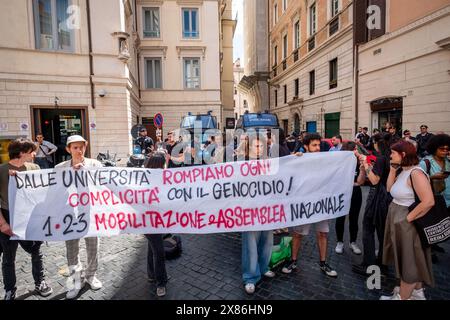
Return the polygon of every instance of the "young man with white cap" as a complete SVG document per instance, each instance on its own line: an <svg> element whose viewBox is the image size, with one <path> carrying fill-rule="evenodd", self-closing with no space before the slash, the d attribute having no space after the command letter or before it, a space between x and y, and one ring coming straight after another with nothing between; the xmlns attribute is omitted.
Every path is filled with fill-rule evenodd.
<svg viewBox="0 0 450 320"><path fill-rule="evenodd" d="M87 254L87 266L84 278L82 275L83 267L79 259L79 245L80 239L68 240L66 244L68 264L70 276L70 281L68 281L68 291L66 295L67 300L76 298L86 282L90 285L91 289L96 290L100 289L102 287L102 283L97 279L96 275L98 264L98 237L90 237L85 239ZM99 161L84 157L88 143L82 136L77 135L73 135L67 138L66 148L67 152L72 156L72 159L61 163L56 166L56 168L73 168L74 170L78 170L84 167L88 168L97 167L102 167L102 165Z"/></svg>

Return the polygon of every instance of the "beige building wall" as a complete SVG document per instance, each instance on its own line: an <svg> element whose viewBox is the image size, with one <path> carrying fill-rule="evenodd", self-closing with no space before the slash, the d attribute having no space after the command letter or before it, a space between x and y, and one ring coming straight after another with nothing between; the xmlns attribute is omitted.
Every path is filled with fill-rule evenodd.
<svg viewBox="0 0 450 320"><path fill-rule="evenodd" d="M237 59L234 63L234 116L236 120L239 119L240 115L244 114L245 111L249 110L247 98L245 93L241 91L242 90L238 87L239 83L244 75L244 69L241 65L240 59Z"/></svg>
<svg viewBox="0 0 450 320"><path fill-rule="evenodd" d="M307 123L315 123L317 132L326 137L325 119L327 114L340 113L339 122L340 132L346 140L353 136L354 119L352 97L353 75L353 56L352 1L343 0L339 1L339 10L336 18L331 16L331 0L288 1L288 7L283 11L282 0L270 0L269 4L270 28L270 63L272 67L272 77L270 83L270 91L271 111L277 114L283 128L287 122L288 133L299 129L305 132L308 128ZM336 57L338 61L338 72L337 87L330 89L329 80L330 75L329 64ZM309 29L309 8L316 3L316 33L311 35ZM295 36L294 27L298 21L300 26L299 47L295 49L294 40ZM330 24L335 19L339 19L339 30L330 36L329 32ZM315 70L315 90L313 95L309 91L310 82L309 73ZM283 37L287 35L287 49L286 58L283 57ZM299 95L295 95L295 79L299 79ZM316 46L311 50L307 47L313 38ZM286 103L284 99L284 85L287 89ZM277 8L277 21L275 21L275 4ZM275 46L277 46L277 57L275 57Z"/></svg>
<svg viewBox="0 0 450 320"><path fill-rule="evenodd" d="M233 40L237 22L232 16L232 0L221 0L221 5L220 9L221 15L221 30L220 34L221 60L221 90L222 112L222 118L221 122L225 124L226 118L234 118L234 81L233 58Z"/></svg>
<svg viewBox="0 0 450 320"><path fill-rule="evenodd" d="M269 88L267 82L269 78L269 67L268 36L268 0L244 0L243 7L244 12L243 16L244 38L244 70L246 78L240 84L240 89L247 94L250 112L260 112L265 110L269 110L270 106L269 97Z"/></svg>
<svg viewBox="0 0 450 320"><path fill-rule="evenodd" d="M141 80L141 116L151 118L158 112L162 113L164 120L163 135L170 130L179 128L181 118L189 112L194 114L206 112L212 110L217 119L221 121L221 100L220 49L219 37L220 31L219 6L218 1L207 0L201 1L138 1L138 30L140 37L139 55L141 70L140 74ZM160 29L161 35L159 39L143 38L142 7L160 7ZM201 85L199 89L185 90L183 79L183 58L200 58ZM145 58L157 57L162 59L162 89L146 89L145 84ZM182 8L199 8L199 39L183 39L182 34Z"/></svg>
<svg viewBox="0 0 450 320"><path fill-rule="evenodd" d="M100 152L110 151L125 160L132 147L129 133L133 122L133 114L139 113L139 103L136 81L136 67L119 58L119 39L113 34L118 32L128 40L128 47L131 58L135 55L132 36L132 18L133 3L129 1L96 0L90 2L94 75L92 79L94 84L94 107L91 102L88 31L87 25L86 0L74 0L70 3L78 7L80 26L73 30L73 50L69 52L47 51L35 48L35 30L32 1L18 0L20 1L1 1L0 6L0 30L13 30L13 32L2 32L0 36L0 121L3 125L0 137L7 138L22 136L32 138L40 129L33 124L32 107L55 109L55 97L59 98L57 107L61 109L85 108L85 135L90 141L90 154L94 157ZM99 97L98 92L103 89L108 94L103 98ZM28 126L20 127L21 123Z"/></svg>
<svg viewBox="0 0 450 320"><path fill-rule="evenodd" d="M444 131L449 134L450 130L450 1L441 1L425 2L413 1L415 6L406 10L399 3L406 5L405 1L390 1L389 15L390 19L390 28L385 35L361 46L359 50L359 97L358 101L360 112L359 122L361 126L367 126L373 128L381 127L385 123L379 123L378 113L371 110L370 102L386 96L403 97L402 126L403 130L408 129L414 134L418 133L421 124L428 124L430 132Z"/></svg>

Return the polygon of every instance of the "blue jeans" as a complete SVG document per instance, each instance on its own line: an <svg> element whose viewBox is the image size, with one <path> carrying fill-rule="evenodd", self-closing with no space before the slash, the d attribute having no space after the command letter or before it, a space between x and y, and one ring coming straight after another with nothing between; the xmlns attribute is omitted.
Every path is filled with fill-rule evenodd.
<svg viewBox="0 0 450 320"><path fill-rule="evenodd" d="M251 231L251 232L242 232L242 264L243 280L245 284L249 283L256 284L261 278L261 276L269 270L268 266L270 261L273 244L273 231Z"/></svg>
<svg viewBox="0 0 450 320"><path fill-rule="evenodd" d="M42 157L37 158L37 157L35 158L35 162L38 166L39 164L40 169L46 169L50 168L50 165L47 159Z"/></svg>

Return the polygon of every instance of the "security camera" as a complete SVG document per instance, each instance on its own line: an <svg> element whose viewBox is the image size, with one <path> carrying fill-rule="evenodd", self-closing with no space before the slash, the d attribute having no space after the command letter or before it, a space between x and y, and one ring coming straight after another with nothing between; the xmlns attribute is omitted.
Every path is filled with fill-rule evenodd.
<svg viewBox="0 0 450 320"><path fill-rule="evenodd" d="M101 89L98 93L100 97L105 97L106 95L106 91L103 89Z"/></svg>

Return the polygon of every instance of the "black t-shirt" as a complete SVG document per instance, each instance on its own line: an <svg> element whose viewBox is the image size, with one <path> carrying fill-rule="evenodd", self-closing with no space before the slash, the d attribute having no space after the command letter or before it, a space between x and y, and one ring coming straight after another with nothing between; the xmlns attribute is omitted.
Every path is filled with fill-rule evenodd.
<svg viewBox="0 0 450 320"><path fill-rule="evenodd" d="M355 171L354 181L356 184L357 180L357 179L360 173L360 167L359 163L357 163ZM357 187L356 185L355 187Z"/></svg>
<svg viewBox="0 0 450 320"><path fill-rule="evenodd" d="M179 143L180 142L176 142L176 143L172 145L168 144L167 143L166 147L168 154L172 156L172 153L172 152ZM171 160L173 159L170 159L168 164L168 168L175 168L182 167L183 165L183 163L176 163ZM180 150L178 156L184 155L183 154L183 148L180 147ZM173 155L173 156L177 156L175 155Z"/></svg>
<svg viewBox="0 0 450 320"><path fill-rule="evenodd" d="M139 145L142 151L145 151L145 154L147 154L151 152L151 147L152 147L154 143L151 137L145 136L147 137L140 137L136 140L136 144Z"/></svg>
<svg viewBox="0 0 450 320"><path fill-rule="evenodd" d="M322 140L320 143L320 151L323 152L327 152L331 149L330 145L326 142Z"/></svg>
<svg viewBox="0 0 450 320"><path fill-rule="evenodd" d="M370 136L369 135L364 133L359 133L357 137L360 141L363 146L366 147L369 145Z"/></svg>
<svg viewBox="0 0 450 320"><path fill-rule="evenodd" d="M291 153L286 143L282 144L281 143L279 150L279 157L282 157L289 156Z"/></svg>
<svg viewBox="0 0 450 320"><path fill-rule="evenodd" d="M418 144L418 153L420 156L424 156L426 151L427 145L429 141L433 136L434 135L430 133L424 134L426 135L419 134L416 136L416 140Z"/></svg>
<svg viewBox="0 0 450 320"><path fill-rule="evenodd" d="M380 183L382 183L385 187L386 185L389 173L389 164L390 164L389 160L386 156L378 155L376 161L373 166L373 173L380 177Z"/></svg>

